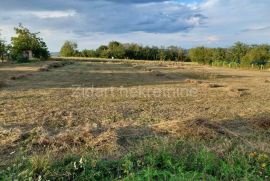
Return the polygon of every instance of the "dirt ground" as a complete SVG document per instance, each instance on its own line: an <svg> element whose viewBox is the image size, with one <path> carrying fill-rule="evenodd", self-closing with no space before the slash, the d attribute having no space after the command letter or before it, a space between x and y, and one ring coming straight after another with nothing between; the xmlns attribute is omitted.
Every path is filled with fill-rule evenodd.
<svg viewBox="0 0 270 181"><path fill-rule="evenodd" d="M14 157L23 154L30 155L49 151L57 155L71 150L80 151L87 149L95 149L107 155L124 153L139 140L150 137L167 137L175 139L184 137L190 139L212 140L220 137L239 140L239 144L243 144L270 153L269 141L270 115L270 71L257 71L210 67L185 63L124 61L122 62L79 62L61 67L53 68L47 71L40 71L40 67L50 64L52 62L46 62L26 64L0 64L0 161L0 167L8 165ZM221 150L218 144L212 148Z"/></svg>

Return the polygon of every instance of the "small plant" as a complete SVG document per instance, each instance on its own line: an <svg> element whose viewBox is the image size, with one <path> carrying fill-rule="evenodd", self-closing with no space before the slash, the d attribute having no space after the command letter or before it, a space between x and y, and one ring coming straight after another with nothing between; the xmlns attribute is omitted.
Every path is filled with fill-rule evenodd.
<svg viewBox="0 0 270 181"><path fill-rule="evenodd" d="M270 159L269 155L267 155L263 153L251 152L249 155L249 162L252 166L254 170L257 177L261 177L266 179L270 178Z"/></svg>
<svg viewBox="0 0 270 181"><path fill-rule="evenodd" d="M48 170L49 170L50 166L50 158L47 156L37 155L30 158L30 162L31 168L30 175L35 178L37 178L42 175L46 175Z"/></svg>

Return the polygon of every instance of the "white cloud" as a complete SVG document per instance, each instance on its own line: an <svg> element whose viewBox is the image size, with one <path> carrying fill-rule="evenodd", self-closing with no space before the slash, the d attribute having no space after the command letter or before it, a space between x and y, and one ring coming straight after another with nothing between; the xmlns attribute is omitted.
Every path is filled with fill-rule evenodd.
<svg viewBox="0 0 270 181"><path fill-rule="evenodd" d="M55 11L27 11L21 12L22 14L27 15L32 15L42 19L53 18L63 18L72 17L77 15L77 12L74 10L65 10L63 11L57 10Z"/></svg>
<svg viewBox="0 0 270 181"><path fill-rule="evenodd" d="M220 0L207 0L201 4L201 7L205 9L209 8L213 8L219 1Z"/></svg>
<svg viewBox="0 0 270 181"><path fill-rule="evenodd" d="M217 42L221 40L218 36L208 36L207 35L206 40L209 44Z"/></svg>
<svg viewBox="0 0 270 181"><path fill-rule="evenodd" d="M248 28L244 29L243 28L243 32L247 32L258 31L266 31L270 30L270 26L255 26L253 27Z"/></svg>
<svg viewBox="0 0 270 181"><path fill-rule="evenodd" d="M195 26L200 26L198 25L202 24L202 19L203 18L194 16L192 17L191 17L186 20L188 24Z"/></svg>

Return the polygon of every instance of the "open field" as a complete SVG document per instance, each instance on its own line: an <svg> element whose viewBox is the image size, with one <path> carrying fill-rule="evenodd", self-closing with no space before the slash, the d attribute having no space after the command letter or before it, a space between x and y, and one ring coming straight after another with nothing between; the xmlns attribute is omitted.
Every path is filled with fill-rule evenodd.
<svg viewBox="0 0 270 181"><path fill-rule="evenodd" d="M112 180L117 179L132 180L139 180L138 174L142 180L161 178L165 180L181 177L187 180L247 180L252 179L267 180L270 175L270 142L270 72L220 68L173 62L120 61L118 62L77 62L43 71L39 69L53 62L47 62L24 64L0 64L0 171L0 178L24 178L41 176L47 178L86 179L91 175L93 180ZM161 163L165 168L160 168L159 164L154 163ZM169 171L160 174L161 170Z"/></svg>

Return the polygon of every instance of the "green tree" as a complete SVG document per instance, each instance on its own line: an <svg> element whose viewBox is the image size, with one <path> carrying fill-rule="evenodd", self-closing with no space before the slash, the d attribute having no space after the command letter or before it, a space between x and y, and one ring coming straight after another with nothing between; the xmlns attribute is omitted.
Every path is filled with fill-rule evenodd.
<svg viewBox="0 0 270 181"><path fill-rule="evenodd" d="M231 60L232 62L241 63L241 59L245 56L249 49L249 46L245 44L240 42L237 42L233 45L235 46L232 46L230 50L231 52L231 56L232 60Z"/></svg>
<svg viewBox="0 0 270 181"><path fill-rule="evenodd" d="M174 46L169 46L166 50L166 56L167 60L173 61L177 61L178 59L178 47Z"/></svg>
<svg viewBox="0 0 270 181"><path fill-rule="evenodd" d="M112 58L116 58L121 59L125 57L125 50L124 46L120 43L116 41L113 41L109 43L108 48L108 57L110 58L114 57Z"/></svg>
<svg viewBox="0 0 270 181"><path fill-rule="evenodd" d="M177 60L182 62L186 61L187 57L186 59L186 53L184 49L180 48L178 48L177 55Z"/></svg>
<svg viewBox="0 0 270 181"><path fill-rule="evenodd" d="M198 48L194 48L190 49L188 55L189 53L189 58L190 58L192 62L197 62L201 64L210 64L212 61L212 53L211 49L204 47L196 47Z"/></svg>
<svg viewBox="0 0 270 181"><path fill-rule="evenodd" d="M85 57L98 57L97 54L98 53L94 50L85 50L87 49L83 50L80 52L80 56Z"/></svg>
<svg viewBox="0 0 270 181"><path fill-rule="evenodd" d="M127 58L132 59L143 59L146 57L142 57L142 47L140 45L133 43L131 44L125 44L125 54Z"/></svg>
<svg viewBox="0 0 270 181"><path fill-rule="evenodd" d="M65 42L61 48L60 52L60 56L65 57L69 57L76 56L77 52L77 43L70 41L65 41Z"/></svg>
<svg viewBox="0 0 270 181"><path fill-rule="evenodd" d="M222 48L216 48L212 49L212 61L215 62L221 62L226 61L226 49Z"/></svg>
<svg viewBox="0 0 270 181"><path fill-rule="evenodd" d="M165 51L166 57L165 55L166 59L166 60L175 61L185 61L186 57L185 56L185 51L183 49L176 46L169 46Z"/></svg>
<svg viewBox="0 0 270 181"><path fill-rule="evenodd" d="M96 51L97 56L101 58L108 58L108 47L105 45L101 45Z"/></svg>
<svg viewBox="0 0 270 181"><path fill-rule="evenodd" d="M11 38L11 53L12 59L20 62L24 62L29 60L29 55L25 55L29 52L33 52L32 53L33 58L37 58L41 60L45 60L48 59L49 55L48 49L46 44L43 40L43 39L37 36L40 33L31 33L28 29L24 27L20 24L19 26L14 28L15 32L16 32L16 36Z"/></svg>
<svg viewBox="0 0 270 181"><path fill-rule="evenodd" d="M267 64L270 58L270 46L268 45L257 45L259 46L255 46L248 51L246 55L242 58L241 63L243 65L250 66L252 64L259 65L263 65Z"/></svg>
<svg viewBox="0 0 270 181"><path fill-rule="evenodd" d="M166 58L166 53L164 48L160 48L159 51L158 56L160 61L165 61L167 57Z"/></svg>

